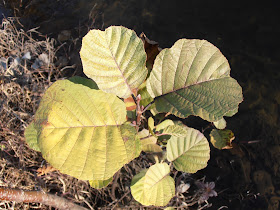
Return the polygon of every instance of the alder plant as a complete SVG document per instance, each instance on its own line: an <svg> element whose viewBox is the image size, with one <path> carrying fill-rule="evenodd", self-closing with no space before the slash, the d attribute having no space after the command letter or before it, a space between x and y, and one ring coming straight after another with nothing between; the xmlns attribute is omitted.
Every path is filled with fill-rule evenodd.
<svg viewBox="0 0 280 210"><path fill-rule="evenodd" d="M205 40L189 39L180 39L171 48L161 50L155 59L151 59L151 55L145 52L144 42L131 30L121 26L111 26L104 31L98 30L91 30L83 39L80 54L85 75L90 79L75 77L54 82L47 90L42 98L34 119L25 131L25 138L30 147L41 152L43 157L55 168L64 173L83 180L89 180L90 185L95 188L106 187L112 180L115 173L132 160L139 156L141 152L152 153L155 158L155 164L135 175L131 182L131 192L134 199L144 205L165 206L175 194L175 183L173 178L169 175L171 167L186 173L194 173L201 169L205 168L210 157L210 147L207 139L200 131L186 126L179 119L194 115L213 123L219 129L213 129L210 135L212 144L219 149L229 148L233 137L232 132L224 129L226 124L223 116L233 116L238 110L238 106L243 100L241 87L230 75L230 65L219 49ZM167 119L158 119L162 113L171 114L177 117L178 121Z"/></svg>

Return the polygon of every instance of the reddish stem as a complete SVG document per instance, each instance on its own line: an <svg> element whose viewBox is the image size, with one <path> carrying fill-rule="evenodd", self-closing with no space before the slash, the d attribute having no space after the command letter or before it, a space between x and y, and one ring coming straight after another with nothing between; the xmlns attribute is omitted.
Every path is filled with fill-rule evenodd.
<svg viewBox="0 0 280 210"><path fill-rule="evenodd" d="M86 210L86 208L80 206L64 198L54 195L38 191L25 191L17 189L13 189L2 187L0 187L0 200L12 201L19 202L25 202L40 203L60 209L82 210Z"/></svg>

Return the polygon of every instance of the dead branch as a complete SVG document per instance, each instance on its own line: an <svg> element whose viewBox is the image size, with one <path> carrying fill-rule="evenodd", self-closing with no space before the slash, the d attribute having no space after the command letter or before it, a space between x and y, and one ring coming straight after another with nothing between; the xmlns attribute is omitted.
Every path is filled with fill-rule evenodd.
<svg viewBox="0 0 280 210"><path fill-rule="evenodd" d="M86 208L80 206L64 198L54 195L38 191L25 191L17 189L13 189L2 187L0 187L0 200L12 201L19 202L25 202L40 203L54 207L60 209L82 210L86 210Z"/></svg>

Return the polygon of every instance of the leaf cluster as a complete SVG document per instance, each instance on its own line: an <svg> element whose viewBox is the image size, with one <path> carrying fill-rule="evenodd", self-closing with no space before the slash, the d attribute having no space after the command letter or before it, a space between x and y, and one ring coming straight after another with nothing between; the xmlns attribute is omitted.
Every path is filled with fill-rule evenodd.
<svg viewBox="0 0 280 210"><path fill-rule="evenodd" d="M101 188L108 185L117 171L132 160L139 156L141 152L150 153L154 156L155 164L135 175L131 183L131 192L134 198L143 205L165 206L175 194L175 184L173 178L169 176L171 164L176 170L190 173L194 173L207 166L210 155L210 149L208 141L200 131L186 126L179 121L174 121L167 119L154 120L162 113L174 115L179 118L185 118L191 115L195 115L214 124L219 129L224 129L226 125L223 116L232 116L237 112L239 103L243 100L241 87L230 75L230 68L227 60L215 46L205 40L187 39L180 39L171 48L153 51L152 56L147 48L147 41L146 37L139 38L134 31L120 26L111 26L104 31L92 30L83 38L82 47L80 52L84 72L89 79L78 77L57 81L47 90L41 101L33 121L28 127L25 132L26 141L33 149L41 152L43 157L54 167L62 172L83 180L88 180L93 188ZM220 149L228 148L233 138L232 132L214 129L211 134L211 142ZM152 113L147 120L147 112Z"/></svg>

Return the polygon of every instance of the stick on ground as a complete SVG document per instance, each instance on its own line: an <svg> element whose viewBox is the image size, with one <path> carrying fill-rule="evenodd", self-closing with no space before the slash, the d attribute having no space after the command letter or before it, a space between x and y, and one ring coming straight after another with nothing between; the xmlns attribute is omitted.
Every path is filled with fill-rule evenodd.
<svg viewBox="0 0 280 210"><path fill-rule="evenodd" d="M0 187L0 200L14 201L17 202L25 202L40 203L54 207L60 209L82 210L86 210L86 208L80 206L64 198L54 195L38 191L25 191L17 189L13 189L2 187Z"/></svg>

